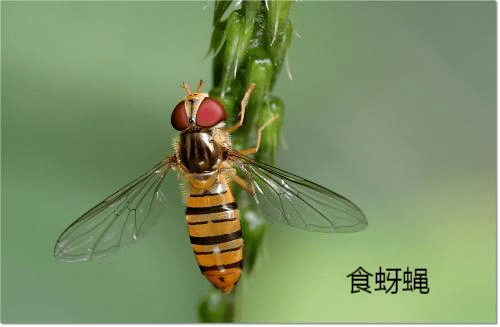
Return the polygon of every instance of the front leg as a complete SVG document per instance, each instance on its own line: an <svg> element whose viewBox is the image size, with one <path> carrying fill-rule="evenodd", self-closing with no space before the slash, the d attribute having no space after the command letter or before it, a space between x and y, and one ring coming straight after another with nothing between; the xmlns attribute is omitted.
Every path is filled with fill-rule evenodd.
<svg viewBox="0 0 500 327"><path fill-rule="evenodd" d="M239 151L240 153L244 155L253 154L257 152L260 146L262 135L264 128L265 128L276 119L280 116L278 115L272 115L269 120L258 129L257 134L257 142L256 146L252 148L246 149Z"/></svg>
<svg viewBox="0 0 500 327"><path fill-rule="evenodd" d="M246 107L248 103L250 97L256 86L255 84L250 84L247 89L243 98L241 101L240 121L238 122L234 125L230 127L226 130L228 134L232 134L235 130L243 125Z"/></svg>
<svg viewBox="0 0 500 327"><path fill-rule="evenodd" d="M254 193L250 187L250 186L246 180L237 175L236 170L237 169L232 168L228 170L228 175L227 175L231 181L236 183L237 184L244 190L248 193L252 195L254 194Z"/></svg>

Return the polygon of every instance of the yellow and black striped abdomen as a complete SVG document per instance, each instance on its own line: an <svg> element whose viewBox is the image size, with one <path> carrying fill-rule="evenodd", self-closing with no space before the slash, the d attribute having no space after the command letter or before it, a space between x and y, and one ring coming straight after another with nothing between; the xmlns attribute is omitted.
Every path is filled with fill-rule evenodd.
<svg viewBox="0 0 500 327"><path fill-rule="evenodd" d="M240 278L243 261L243 244L238 209L230 189L227 185L219 184L199 194L191 193L187 199L186 216L191 243L197 261L204 276L223 292L231 292Z"/></svg>

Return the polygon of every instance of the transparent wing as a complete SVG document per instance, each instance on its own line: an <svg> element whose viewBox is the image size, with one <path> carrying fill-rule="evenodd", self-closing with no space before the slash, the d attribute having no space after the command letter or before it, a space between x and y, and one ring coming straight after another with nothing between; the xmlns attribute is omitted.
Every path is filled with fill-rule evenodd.
<svg viewBox="0 0 500 327"><path fill-rule="evenodd" d="M233 149L230 154L236 165L244 174L251 187L255 199L259 207L267 217L272 217L288 225L311 231L344 233L360 231L367 226L367 220L363 213L354 203L342 196L324 187L293 174L257 161L243 155Z"/></svg>
<svg viewBox="0 0 500 327"><path fill-rule="evenodd" d="M168 171L172 168L170 162L162 161L145 173L108 197L85 213L64 230L57 240L54 250L54 256L63 261L85 261L114 253L122 246L138 240L157 220L165 203L165 196L160 188Z"/></svg>

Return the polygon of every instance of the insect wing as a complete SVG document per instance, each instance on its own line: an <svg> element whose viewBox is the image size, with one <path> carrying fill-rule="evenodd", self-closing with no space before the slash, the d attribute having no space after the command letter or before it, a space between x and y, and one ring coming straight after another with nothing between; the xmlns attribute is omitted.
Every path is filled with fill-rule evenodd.
<svg viewBox="0 0 500 327"><path fill-rule="evenodd" d="M345 233L360 231L367 226L367 220L363 213L354 203L342 196L324 187L293 174L255 160L233 151L232 155L235 163L245 175L253 192L254 197L259 207L267 217L277 218L281 222L292 226L311 231Z"/></svg>
<svg viewBox="0 0 500 327"><path fill-rule="evenodd" d="M138 240L157 220L165 204L165 196L161 190L165 176L171 167L169 162L162 161L150 170L112 194L80 217L64 230L57 241L54 250L54 256L63 261L71 262L78 261L85 261L114 253L122 246Z"/></svg>

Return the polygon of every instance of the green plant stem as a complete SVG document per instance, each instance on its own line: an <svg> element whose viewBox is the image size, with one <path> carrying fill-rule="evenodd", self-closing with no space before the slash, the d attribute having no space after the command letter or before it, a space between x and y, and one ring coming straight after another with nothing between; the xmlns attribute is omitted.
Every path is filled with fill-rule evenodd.
<svg viewBox="0 0 500 327"><path fill-rule="evenodd" d="M250 84L256 85L247 107L243 126L232 134L233 146L237 149L243 149L255 146L256 130L276 114L280 117L264 129L259 151L254 158L270 164L274 164L280 138L284 109L283 101L271 94L282 68L291 40L293 27L290 18L293 2L289 0L243 1L241 7L229 13L226 19L222 19L232 2L215 0L213 31L210 43L209 54L213 54L213 88L209 91L210 96L218 99L224 104L229 118L227 123L232 126L239 118L240 102ZM265 220L259 214L253 201L239 202L242 231L245 244L245 274L250 273L254 266L258 252L264 238L266 227ZM202 322L231 322L234 318L234 295L222 294L215 289L201 300L199 308L199 317ZM242 192L235 188L235 196Z"/></svg>

